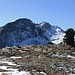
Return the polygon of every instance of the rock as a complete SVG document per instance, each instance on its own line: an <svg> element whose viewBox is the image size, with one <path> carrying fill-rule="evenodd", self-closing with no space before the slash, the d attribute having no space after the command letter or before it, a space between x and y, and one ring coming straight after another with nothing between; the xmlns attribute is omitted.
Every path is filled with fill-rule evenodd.
<svg viewBox="0 0 75 75"><path fill-rule="evenodd" d="M48 42L50 43L46 43L49 44L55 44L51 42Z"/></svg>
<svg viewBox="0 0 75 75"><path fill-rule="evenodd" d="M10 50L6 48L2 48L1 51L2 53L6 52L9 53L10 51Z"/></svg>

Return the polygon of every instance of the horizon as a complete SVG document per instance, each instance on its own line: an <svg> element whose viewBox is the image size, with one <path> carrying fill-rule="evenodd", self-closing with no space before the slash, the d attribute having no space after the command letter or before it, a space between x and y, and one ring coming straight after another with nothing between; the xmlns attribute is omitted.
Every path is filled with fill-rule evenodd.
<svg viewBox="0 0 75 75"><path fill-rule="evenodd" d="M18 19L22 18L26 18L30 19L33 23L42 23L40 22L45 21L51 24L52 25L57 26L64 30L69 29L67 28L71 28L75 29L75 20L74 22L75 18L75 9L74 11L75 7L75 0L60 0L62 1L58 0L45 0L47 1L39 0L38 1L32 0L33 1L25 0L18 0L20 1L16 0L14 1L6 0L8 1L3 0L1 1L0 2L0 10L1 8L0 17L0 27L1 27L10 22L12 22Z"/></svg>

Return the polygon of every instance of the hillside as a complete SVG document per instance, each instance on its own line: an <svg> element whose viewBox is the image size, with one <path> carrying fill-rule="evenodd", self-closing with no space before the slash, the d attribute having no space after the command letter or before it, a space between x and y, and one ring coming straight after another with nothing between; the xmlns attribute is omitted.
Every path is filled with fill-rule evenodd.
<svg viewBox="0 0 75 75"><path fill-rule="evenodd" d="M68 39L66 39L70 36L66 34L65 36L64 30L63 30L59 27L58 26L54 26L48 23L49 22L44 22L44 21L38 24L33 23L31 20L24 18L21 19L19 19L13 22L9 23L2 27L0 27L0 75L75 75L75 47L70 45L71 44L67 45L68 43L65 42L66 41L68 40L69 42L70 43L73 44L69 41L69 40L71 37ZM59 43L63 41L65 43ZM74 35L73 38L72 40L74 40ZM71 31L70 34L72 33ZM64 40L63 39L64 36Z"/></svg>
<svg viewBox="0 0 75 75"><path fill-rule="evenodd" d="M68 45L58 44L59 45L54 44L50 45L52 44L46 44L48 45L44 45L32 46L34 45L28 46L24 46L14 47L10 47L2 48L0 51L0 75L75 75L75 48Z"/></svg>

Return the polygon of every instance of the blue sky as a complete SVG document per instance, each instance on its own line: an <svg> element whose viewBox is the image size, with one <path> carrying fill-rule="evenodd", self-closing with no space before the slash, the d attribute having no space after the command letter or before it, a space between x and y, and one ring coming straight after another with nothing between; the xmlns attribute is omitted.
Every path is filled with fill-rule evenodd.
<svg viewBox="0 0 75 75"><path fill-rule="evenodd" d="M68 28L70 28L70 27L75 29L75 0L0 0L0 26L2 26L9 22L11 22L20 18L27 18L32 20L33 22L38 23L43 22L41 21L46 21L53 25L56 25L60 27L65 30Z"/></svg>

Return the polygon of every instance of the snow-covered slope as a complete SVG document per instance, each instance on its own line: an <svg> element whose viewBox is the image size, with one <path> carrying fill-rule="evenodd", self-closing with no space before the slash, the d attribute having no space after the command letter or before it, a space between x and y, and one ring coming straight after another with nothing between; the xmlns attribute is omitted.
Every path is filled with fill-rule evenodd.
<svg viewBox="0 0 75 75"><path fill-rule="evenodd" d="M63 38L65 34L63 30L59 27L57 26L53 26L48 23L44 22L43 21L40 25L43 31L45 32L43 33L49 40L50 41L56 44L57 44L63 41Z"/></svg>
<svg viewBox="0 0 75 75"><path fill-rule="evenodd" d="M4 26L0 28L0 46L1 48L7 46L16 46L31 45L35 45L44 44L48 44L46 43L53 41L51 42L57 43L61 42L64 35L64 31L59 27L57 26L53 26L46 22L41 22L43 23L37 24L33 23L31 20L24 18L20 19L19 19L13 22L9 23Z"/></svg>

